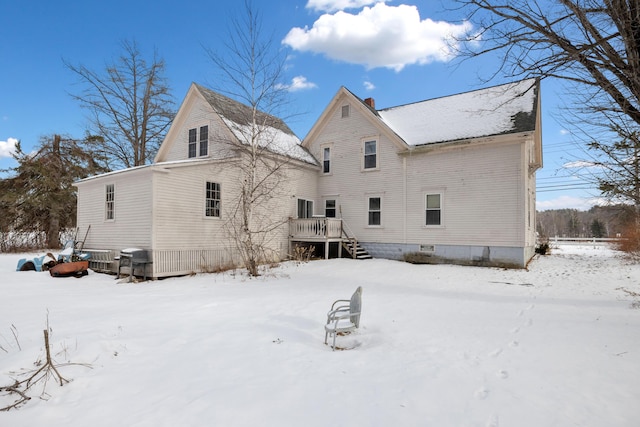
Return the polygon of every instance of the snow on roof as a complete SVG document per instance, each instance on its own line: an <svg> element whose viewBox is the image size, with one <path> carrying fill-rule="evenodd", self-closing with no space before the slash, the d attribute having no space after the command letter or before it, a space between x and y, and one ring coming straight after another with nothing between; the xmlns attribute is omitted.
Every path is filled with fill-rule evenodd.
<svg viewBox="0 0 640 427"><path fill-rule="evenodd" d="M223 161L228 159L232 159L232 157L222 155L217 157L212 156L208 157L191 158L161 162L159 162L111 171L100 174L87 177L74 182L77 183L81 183L99 178L138 171L144 169L149 169L158 170L177 165L199 163L205 163L215 161Z"/></svg>
<svg viewBox="0 0 640 427"><path fill-rule="evenodd" d="M300 140L286 124L283 120L258 110L256 120L260 125L254 134L261 134L258 145L274 153L279 154L314 165L318 164L315 158L302 146ZM250 107L232 99L199 85L195 84L199 91L210 105L220 116L239 141L246 144L250 138L253 112Z"/></svg>
<svg viewBox="0 0 640 427"><path fill-rule="evenodd" d="M427 144L534 130L536 117L535 108L537 97L537 87L535 78L522 81L440 98L390 108L377 111L382 121L411 146L415 146Z"/></svg>
<svg viewBox="0 0 640 427"><path fill-rule="evenodd" d="M259 135L257 143L259 147L264 148L271 152L282 155L308 163L316 165L317 161L308 151L301 146L299 138L293 134L274 127L264 127L259 126L253 130L251 124L239 124L223 116L224 121L234 134L239 141L244 144L249 144L253 135Z"/></svg>

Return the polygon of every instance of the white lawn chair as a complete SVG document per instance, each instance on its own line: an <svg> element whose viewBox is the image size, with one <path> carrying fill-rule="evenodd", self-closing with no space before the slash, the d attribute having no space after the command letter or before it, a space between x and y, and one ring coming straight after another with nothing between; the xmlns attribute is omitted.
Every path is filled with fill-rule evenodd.
<svg viewBox="0 0 640 427"><path fill-rule="evenodd" d="M358 287L352 296L350 300L338 300L333 303L327 317L327 322L325 326L325 339L324 343L327 344L329 335L333 335L332 349L335 350L336 336L340 333L349 333L359 328L361 309L361 302L362 288Z"/></svg>

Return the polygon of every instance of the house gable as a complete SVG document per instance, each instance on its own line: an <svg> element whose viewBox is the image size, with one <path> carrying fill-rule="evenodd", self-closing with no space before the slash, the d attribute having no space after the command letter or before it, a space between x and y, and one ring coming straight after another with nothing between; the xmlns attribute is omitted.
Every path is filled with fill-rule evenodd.
<svg viewBox="0 0 640 427"><path fill-rule="evenodd" d="M317 161L302 147L298 138L281 119L257 110L254 118L258 129L252 129L254 113L250 107L193 82L166 136L155 160L157 162L171 161L203 156L219 159L237 156L236 148L255 142L250 140L258 135L257 145L274 154L286 156L306 164L317 166ZM199 144L200 138L199 129L203 126L208 126L208 152L202 156L198 151L195 156L188 156L189 130L193 131Z"/></svg>
<svg viewBox="0 0 640 427"><path fill-rule="evenodd" d="M343 87L338 91L302 143L323 163L319 177L316 204L323 207L330 201L331 212L343 220L361 243L374 256L397 258L403 253L433 246L433 255L447 259L463 259L522 265L530 258L535 240L535 172L541 165L541 154L539 84L535 79L378 111L371 102L365 102ZM437 209L438 221L429 223L429 209ZM366 168L368 150L377 156ZM429 206L426 200L436 200L438 207Z"/></svg>
<svg viewBox="0 0 640 427"><path fill-rule="evenodd" d="M375 109L367 105L363 100L359 98L343 86L339 89L306 136L302 142L302 146L309 149L311 145L323 131L335 115L338 110L342 111L342 107L348 106L354 110L348 114L359 113L372 125L377 128L377 132L385 136L396 146L398 151L405 151L409 148L402 138L391 129L381 120Z"/></svg>
<svg viewBox="0 0 640 427"><path fill-rule="evenodd" d="M198 85L192 83L173 121L155 158L156 163L188 159L188 130L192 128L196 129L202 126L208 126L209 132L209 148L206 157L221 158L232 157L230 146L238 142L235 137L218 114L203 95Z"/></svg>

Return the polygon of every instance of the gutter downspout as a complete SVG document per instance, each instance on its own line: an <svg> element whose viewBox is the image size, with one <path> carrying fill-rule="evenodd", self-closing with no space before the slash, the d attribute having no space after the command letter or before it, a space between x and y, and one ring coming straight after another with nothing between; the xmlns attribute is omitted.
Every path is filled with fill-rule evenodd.
<svg viewBox="0 0 640 427"><path fill-rule="evenodd" d="M407 157L405 156L402 158L403 162L403 206L404 204L403 211L403 244L407 245Z"/></svg>

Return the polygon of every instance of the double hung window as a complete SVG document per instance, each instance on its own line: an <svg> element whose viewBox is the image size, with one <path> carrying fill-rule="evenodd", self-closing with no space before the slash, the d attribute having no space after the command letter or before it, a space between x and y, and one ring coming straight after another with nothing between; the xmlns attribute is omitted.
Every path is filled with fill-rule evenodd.
<svg viewBox="0 0 640 427"><path fill-rule="evenodd" d="M205 211L205 217L220 217L221 203L221 189L219 183L211 182L206 182Z"/></svg>
<svg viewBox="0 0 640 427"><path fill-rule="evenodd" d="M331 173L331 148L329 147L324 147L323 150L323 174L327 174Z"/></svg>
<svg viewBox="0 0 640 427"><path fill-rule="evenodd" d="M105 220L115 220L115 184L108 184L105 188Z"/></svg>
<svg viewBox="0 0 640 427"><path fill-rule="evenodd" d="M330 218L335 218L336 216L336 200L332 199L327 199L329 200L325 200L325 217Z"/></svg>
<svg viewBox="0 0 640 427"><path fill-rule="evenodd" d="M381 226L381 197L368 197L368 226Z"/></svg>
<svg viewBox="0 0 640 427"><path fill-rule="evenodd" d="M197 139L197 129L193 128L195 129L189 129L188 138L188 157L191 158L196 157Z"/></svg>
<svg viewBox="0 0 640 427"><path fill-rule="evenodd" d="M427 194L425 201L425 224L428 226L438 226L442 225L442 215L441 198L441 194Z"/></svg>
<svg viewBox="0 0 640 427"><path fill-rule="evenodd" d="M377 140L369 140L364 142L364 152L363 167L365 170L370 169L375 169L378 167L377 144Z"/></svg>
<svg viewBox="0 0 640 427"><path fill-rule="evenodd" d="M199 155L202 156L207 156L208 152L208 126L203 126L201 127L200 128L200 132L199 145L200 143L199 151Z"/></svg>
<svg viewBox="0 0 640 427"><path fill-rule="evenodd" d="M188 134L188 157L193 158L197 156L208 156L208 141L209 137L208 132L208 126L202 126L198 128L189 129ZM197 147L199 142L199 148ZM199 132L199 138L198 135L198 130Z"/></svg>

